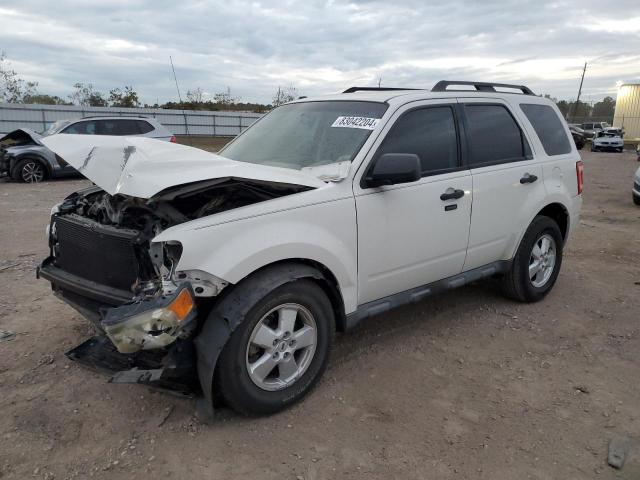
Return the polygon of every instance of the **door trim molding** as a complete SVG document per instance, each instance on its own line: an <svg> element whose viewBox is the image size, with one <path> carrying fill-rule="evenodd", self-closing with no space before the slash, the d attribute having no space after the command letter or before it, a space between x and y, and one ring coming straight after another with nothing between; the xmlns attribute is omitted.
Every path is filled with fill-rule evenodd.
<svg viewBox="0 0 640 480"><path fill-rule="evenodd" d="M418 302L434 294L460 287L471 282L475 281L508 271L511 266L512 260L500 260L444 279L394 294L360 305L357 310L347 315L345 325L347 331L355 327L363 320L401 306L407 304Z"/></svg>

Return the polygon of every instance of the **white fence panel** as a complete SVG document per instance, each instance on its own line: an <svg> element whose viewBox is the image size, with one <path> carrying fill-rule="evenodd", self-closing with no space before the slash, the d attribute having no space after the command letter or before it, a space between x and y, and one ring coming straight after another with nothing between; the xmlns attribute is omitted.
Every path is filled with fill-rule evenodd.
<svg viewBox="0 0 640 480"><path fill-rule="evenodd" d="M263 115L259 113L247 112L206 111L191 111L145 108L88 107L74 106L42 105L31 105L0 103L0 136L19 128L27 128L39 132L46 130L52 123L59 120L76 119L93 116L146 116L154 118L176 135L219 136L236 136Z"/></svg>

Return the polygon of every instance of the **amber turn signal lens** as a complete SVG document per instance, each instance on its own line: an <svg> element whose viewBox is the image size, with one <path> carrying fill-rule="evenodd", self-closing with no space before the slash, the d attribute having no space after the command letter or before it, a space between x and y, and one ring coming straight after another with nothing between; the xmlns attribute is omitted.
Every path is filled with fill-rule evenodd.
<svg viewBox="0 0 640 480"><path fill-rule="evenodd" d="M193 309L194 303L193 299L190 293L187 289L183 289L176 298L167 308L175 314L178 320L182 321L189 313Z"/></svg>

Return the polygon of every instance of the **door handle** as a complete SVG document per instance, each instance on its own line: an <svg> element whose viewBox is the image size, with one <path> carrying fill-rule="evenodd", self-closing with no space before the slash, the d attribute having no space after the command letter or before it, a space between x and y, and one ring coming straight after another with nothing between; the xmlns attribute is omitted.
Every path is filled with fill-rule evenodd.
<svg viewBox="0 0 640 480"><path fill-rule="evenodd" d="M535 175L527 173L525 173L523 177L520 179L520 183L522 184L533 183L536 181L537 181L538 177Z"/></svg>
<svg viewBox="0 0 640 480"><path fill-rule="evenodd" d="M440 195L440 199L444 201L452 199L457 199L462 198L465 194L464 190L448 188L446 192Z"/></svg>

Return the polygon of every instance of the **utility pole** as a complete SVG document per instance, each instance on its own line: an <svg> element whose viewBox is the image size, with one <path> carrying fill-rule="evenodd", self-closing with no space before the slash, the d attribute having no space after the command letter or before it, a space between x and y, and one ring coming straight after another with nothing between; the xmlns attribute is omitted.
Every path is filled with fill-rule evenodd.
<svg viewBox="0 0 640 480"><path fill-rule="evenodd" d="M184 105L182 104L182 100L175 70L172 60L172 58L170 55L170 62L173 73L179 100L181 104L184 120L184 122L186 134L189 138L189 142L192 146L192 143L189 132L188 126L188 122L186 113L184 109Z"/></svg>
<svg viewBox="0 0 640 480"><path fill-rule="evenodd" d="M378 88L382 87L381 86L381 77L379 77L378 84Z"/></svg>
<svg viewBox="0 0 640 480"><path fill-rule="evenodd" d="M576 102L573 111L573 118L575 121L575 115L578 108L584 79L585 74L587 66L587 62L585 62L583 70L580 84Z"/></svg>

